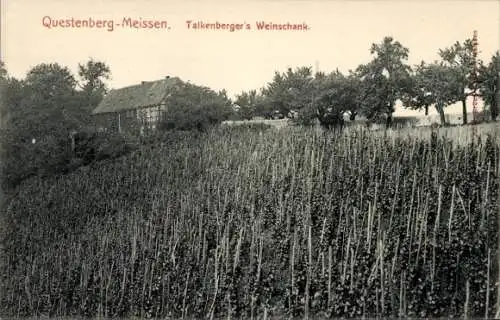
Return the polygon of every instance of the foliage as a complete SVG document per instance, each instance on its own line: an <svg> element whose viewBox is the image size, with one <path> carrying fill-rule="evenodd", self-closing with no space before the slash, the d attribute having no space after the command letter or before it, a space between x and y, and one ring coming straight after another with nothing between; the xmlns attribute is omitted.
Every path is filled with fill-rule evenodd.
<svg viewBox="0 0 500 320"><path fill-rule="evenodd" d="M441 63L436 62L429 64L422 62L417 67L409 82L409 87L403 96L402 100L405 107L415 109L420 109L425 108L427 114L428 108L433 104L440 116L441 123L446 124L444 113L444 108L449 105L455 103L456 96L460 93L460 87L456 85L455 80L457 77L457 69Z"/></svg>
<svg viewBox="0 0 500 320"><path fill-rule="evenodd" d="M86 130L81 130L74 135L75 145L74 155L77 159L81 159L85 165L95 161L99 161L107 159L113 159L129 153L139 144L138 141L126 136L125 134L121 134L114 132L100 132L88 129Z"/></svg>
<svg viewBox="0 0 500 320"><path fill-rule="evenodd" d="M432 86L433 82L432 72L429 72L433 69L428 67L423 60L420 65L417 65L415 69L412 73L410 79L409 85L402 99L403 107L415 110L425 110L425 114L427 117L429 107L435 103L435 98L432 94L430 90Z"/></svg>
<svg viewBox="0 0 500 320"><path fill-rule="evenodd" d="M376 120L381 116L385 116L387 127L391 126L392 120L392 115L395 110L395 104L398 99L403 99L410 82L410 72L411 68L405 63L408 58L409 49L403 46L400 42L396 41L391 37L385 37L380 44L372 44L370 52L374 57L370 62L357 68L356 72L361 79L361 96L363 97L361 105L362 113L370 120Z"/></svg>
<svg viewBox="0 0 500 320"><path fill-rule="evenodd" d="M240 119L245 120L250 120L257 116L265 116L268 112L267 108L266 103L263 96L255 90L251 90L247 92L244 91L236 96L235 104L239 106L238 114Z"/></svg>
<svg viewBox="0 0 500 320"><path fill-rule="evenodd" d="M67 132L76 126L76 119L71 117L71 108L75 107L76 100L73 94L76 82L67 68L63 68L56 64L42 64L33 68L27 75L23 82L12 79L7 85L4 99L6 120L1 131L3 155L2 168L2 182L5 188L11 187L27 176L37 173L41 169L64 163L68 156L62 141L67 141Z"/></svg>
<svg viewBox="0 0 500 320"><path fill-rule="evenodd" d="M77 90L77 81L68 68L55 63L42 63L32 68L22 80L8 78L2 87L2 126L1 131L3 160L1 166L2 183L5 189L13 188L25 178L35 174L51 172L63 172L72 161L72 153L70 143L70 133L84 129L92 124L89 98L86 92ZM100 75L94 75L94 82L98 83ZM102 67L102 63L96 63Z"/></svg>
<svg viewBox="0 0 500 320"><path fill-rule="evenodd" d="M457 86L458 89L454 98L454 102L462 102L462 113L463 124L467 124L467 111L466 100L473 92L474 82L475 80L473 76L475 60L473 52L473 46L472 39L466 39L463 43L455 42L452 46L439 50L439 54L443 61L446 65L455 69L453 73L455 77L452 79L452 83Z"/></svg>
<svg viewBox="0 0 500 320"><path fill-rule="evenodd" d="M496 121L499 112L500 94L500 53L498 50L492 57L490 62L486 65L482 63L479 68L478 77L479 87L479 91L483 99L485 106L489 108L491 120Z"/></svg>
<svg viewBox="0 0 500 320"><path fill-rule="evenodd" d="M0 82L1 82L5 81L8 77L8 73L4 62L0 60Z"/></svg>
<svg viewBox="0 0 500 320"><path fill-rule="evenodd" d="M500 148L498 135L461 143L437 136L377 136L362 130L340 135L309 130L264 132L223 129L193 136L189 134L172 138L164 144L149 145L125 157L85 168L61 177L43 179L36 177L24 182L17 196L12 199L6 211L8 233L2 243L7 257L1 276L0 312L5 315L28 316L82 316L164 318L246 318L279 315L290 317L303 316L306 304L310 316L355 318L369 317L460 317L465 313L472 317L492 316L496 291L493 263L496 254Z"/></svg>
<svg viewBox="0 0 500 320"><path fill-rule="evenodd" d="M344 91L346 85L345 78L338 70L327 75L321 73L317 74L313 82L313 89L311 93L311 101L307 107L300 113L296 122L303 124L312 124L316 118L322 126L326 128L330 128L335 126L339 126L343 124L343 115L346 105L342 102Z"/></svg>
<svg viewBox="0 0 500 320"><path fill-rule="evenodd" d="M111 72L109 67L104 62L96 61L95 59L91 59L84 64L79 64L78 69L78 74L82 82L81 86L84 96L86 97L89 109L91 112L100 103L104 96L107 92L107 87L104 80L109 80L111 76Z"/></svg>
<svg viewBox="0 0 500 320"><path fill-rule="evenodd" d="M270 111L278 110L282 115L288 115L291 111L295 111L299 112L306 107L311 104L314 98L313 93L314 83L313 85L314 78L310 67L301 67L294 70L290 67L285 73L275 72L272 82L269 82L262 92L267 101L267 104L271 107Z"/></svg>
<svg viewBox="0 0 500 320"><path fill-rule="evenodd" d="M189 83L182 83L167 99L166 103L169 107L159 125L160 129L165 130L170 130L174 129L179 130L196 130L203 131L213 126L218 125L229 117L232 112L232 103L222 91L218 93L206 87L199 86Z"/></svg>
<svg viewBox="0 0 500 320"><path fill-rule="evenodd" d="M0 314L23 316L99 316L255 318L265 315L344 317L447 317L492 315L497 288L494 279L499 270L492 261L497 253L500 138L494 134L462 144L440 137L433 131L430 137L374 135L362 130L340 134L309 129L272 130L266 124L213 128L229 117L232 104L226 92L184 83L168 99L169 108L159 127L164 130L131 141L129 137L82 130L90 125L90 110L102 99L111 70L103 63L92 59L79 67L80 87L69 69L56 64L38 64L21 80L9 77L4 65L0 65L2 108L2 186L19 190L3 209L8 232L0 243L6 257L0 277ZM412 74L406 63L409 50L389 36L371 47L372 61L345 75L339 72L313 74L308 66L276 74L262 91L243 92L237 99L243 118L300 111L296 123L309 126L317 120L326 128L342 126L344 113L366 115L370 121L383 117L390 127L396 101L416 110L434 105L442 116L446 105L465 100L473 85L470 39L441 51L442 62L420 64ZM479 67L480 92L493 114L497 115L498 52L489 64ZM69 147L69 133L77 131L75 154Z"/></svg>
<svg viewBox="0 0 500 320"><path fill-rule="evenodd" d="M280 114L289 116L295 124L306 125L313 125L318 121L323 127L328 128L342 126L343 122L343 114L349 111L354 119L356 115L359 102L358 96L359 80L353 72L347 76L342 75L338 70L327 75L323 73L319 72L312 76L311 68L307 67L301 67L294 71L290 69L285 73L276 72L274 78L263 91L266 104L274 107L267 110L277 110ZM299 115L291 116L295 111Z"/></svg>
<svg viewBox="0 0 500 320"><path fill-rule="evenodd" d="M107 159L114 159L122 156L131 152L136 146L132 143L127 141L123 134L113 133L109 133L105 134L101 134L96 137L93 148L95 149L95 160L99 161Z"/></svg>
<svg viewBox="0 0 500 320"><path fill-rule="evenodd" d="M317 98L314 102L320 124L324 127L329 128L341 126L344 124L344 114L349 112L351 121L355 119L361 103L360 94L360 79L355 73L351 72L346 77L337 70L326 77L317 77L318 89Z"/></svg>

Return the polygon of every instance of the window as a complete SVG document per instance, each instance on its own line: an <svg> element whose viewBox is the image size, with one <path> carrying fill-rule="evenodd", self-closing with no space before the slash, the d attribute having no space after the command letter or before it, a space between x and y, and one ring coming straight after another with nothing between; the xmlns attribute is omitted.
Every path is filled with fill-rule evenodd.
<svg viewBox="0 0 500 320"><path fill-rule="evenodd" d="M146 121L149 123L153 122L152 121L152 110L151 108L147 108L146 111Z"/></svg>
<svg viewBox="0 0 500 320"><path fill-rule="evenodd" d="M160 108L156 107L151 110L151 122L156 123L158 120L159 109Z"/></svg>
<svg viewBox="0 0 500 320"><path fill-rule="evenodd" d="M142 109L138 111L138 117L142 122L146 122L147 120L147 113L145 109Z"/></svg>

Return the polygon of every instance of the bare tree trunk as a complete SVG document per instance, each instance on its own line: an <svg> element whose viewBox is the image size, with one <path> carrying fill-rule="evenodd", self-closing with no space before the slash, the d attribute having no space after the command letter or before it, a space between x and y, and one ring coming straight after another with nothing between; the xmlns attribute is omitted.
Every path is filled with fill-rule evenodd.
<svg viewBox="0 0 500 320"><path fill-rule="evenodd" d="M429 106L427 105L423 108L425 108L425 116L428 116Z"/></svg>
<svg viewBox="0 0 500 320"><path fill-rule="evenodd" d="M498 89L493 102L490 108L491 118L492 121L496 121L497 118L499 113L500 107L500 89ZM498 80L499 84L500 84L500 79Z"/></svg>
<svg viewBox="0 0 500 320"><path fill-rule="evenodd" d="M446 124L446 118L444 112L443 106L440 104L436 104L435 107L437 112L438 112L440 119L441 124L444 125Z"/></svg>
<svg viewBox="0 0 500 320"><path fill-rule="evenodd" d="M392 113L387 113L386 122L386 128L388 129L392 127L393 120L392 117Z"/></svg>
<svg viewBox="0 0 500 320"><path fill-rule="evenodd" d="M467 124L468 123L467 118L467 111L466 100L465 98L461 100L462 104L463 120L463 124Z"/></svg>

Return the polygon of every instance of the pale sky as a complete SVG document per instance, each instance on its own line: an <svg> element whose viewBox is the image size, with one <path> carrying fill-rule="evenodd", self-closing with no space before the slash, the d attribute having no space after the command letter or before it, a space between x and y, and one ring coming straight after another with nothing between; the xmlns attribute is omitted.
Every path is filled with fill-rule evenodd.
<svg viewBox="0 0 500 320"><path fill-rule="evenodd" d="M112 89L158 79L170 75L218 90L225 88L232 97L243 90L258 89L271 80L275 70L285 71L287 67L310 66L314 68L318 62L320 71L330 72L337 68L343 73L371 60L369 46L389 35L410 49L409 64L416 64L423 60L429 62L439 58L437 50L472 36L474 30L478 31L480 58L489 61L494 52L500 49L500 1L451 1L412 1L322 1L318 0L300 1L235 1L95 0L0 0L2 4L1 56L10 74L22 78L30 68L38 64L55 62L68 67L76 74L78 63L84 63L91 57L107 63L111 67L112 78L108 83ZM103 28L48 28L42 25L56 19L72 19L101 20L107 19L115 21L113 31ZM188 30L186 20L208 22L251 24L251 30ZM256 21L276 23L307 23L308 31L258 31ZM170 29L139 29L122 26L124 18L166 21ZM460 111L460 106L453 106L448 112Z"/></svg>

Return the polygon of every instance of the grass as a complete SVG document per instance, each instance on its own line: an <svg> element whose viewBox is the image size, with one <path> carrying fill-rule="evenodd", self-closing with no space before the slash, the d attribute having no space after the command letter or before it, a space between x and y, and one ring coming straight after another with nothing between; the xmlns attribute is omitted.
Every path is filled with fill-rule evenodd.
<svg viewBox="0 0 500 320"><path fill-rule="evenodd" d="M492 316L497 289L495 283L498 267L496 263L500 141L495 125L483 125L473 133L469 127L439 129L437 136L431 129L371 132L350 129L342 135L309 129L272 130L222 129L200 137L187 138L161 145L150 145L126 157L83 168L66 176L26 181L6 211L9 233L4 242L7 258L2 280L1 313L14 316L66 316L207 318L308 317L405 317Z"/></svg>

